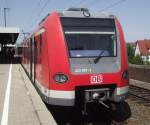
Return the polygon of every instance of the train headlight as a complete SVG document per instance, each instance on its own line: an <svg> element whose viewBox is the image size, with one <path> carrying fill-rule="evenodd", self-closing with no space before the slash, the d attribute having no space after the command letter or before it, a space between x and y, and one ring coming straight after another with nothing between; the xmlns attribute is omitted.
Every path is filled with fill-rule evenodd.
<svg viewBox="0 0 150 125"><path fill-rule="evenodd" d="M124 80L128 78L129 76L128 70L125 70L122 75L122 79Z"/></svg>
<svg viewBox="0 0 150 125"><path fill-rule="evenodd" d="M58 83L63 83L67 81L68 79L66 75L64 74L59 73L61 74L57 74L54 76L54 80Z"/></svg>

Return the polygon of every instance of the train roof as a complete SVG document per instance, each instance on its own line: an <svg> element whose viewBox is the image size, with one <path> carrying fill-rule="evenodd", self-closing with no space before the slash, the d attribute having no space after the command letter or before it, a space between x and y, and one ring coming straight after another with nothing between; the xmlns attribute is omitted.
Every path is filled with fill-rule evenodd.
<svg viewBox="0 0 150 125"><path fill-rule="evenodd" d="M77 18L86 18L84 17L93 18L103 18L108 19L106 18L111 19L113 19L115 16L107 12L93 12L88 10L90 9L84 8L70 8L61 12L56 12L58 13L60 17L64 17ZM47 18L47 17L51 15L51 13L47 14L39 23L39 25L43 23Z"/></svg>
<svg viewBox="0 0 150 125"><path fill-rule="evenodd" d="M64 18L66 17L70 18L68 17L73 18L86 18L84 17L91 18L102 18L109 19L113 19L115 16L110 13L106 12L93 12L86 8L70 8L61 12L55 12L58 13L59 16L63 18L64 16ZM51 13L47 14L39 23L39 25L43 24L47 18L47 17L51 15ZM26 39L30 38L34 33L32 32L30 35L25 38ZM33 31L38 31L39 28L40 30L40 27L36 27L38 28Z"/></svg>
<svg viewBox="0 0 150 125"><path fill-rule="evenodd" d="M85 18L85 17L92 18L112 18L112 20L115 16L107 12L93 12L89 10L86 8L70 8L64 11L59 13L60 17L70 17Z"/></svg>

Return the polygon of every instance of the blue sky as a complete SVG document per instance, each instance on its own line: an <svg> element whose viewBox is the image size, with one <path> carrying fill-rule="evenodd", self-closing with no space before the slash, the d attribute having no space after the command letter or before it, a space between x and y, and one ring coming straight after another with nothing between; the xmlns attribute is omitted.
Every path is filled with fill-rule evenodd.
<svg viewBox="0 0 150 125"><path fill-rule="evenodd" d="M120 21L124 31L125 38L127 42L135 42L136 40L143 39L150 39L150 0L125 0L123 1L119 4L110 8L108 7L121 0L0 0L0 26L4 26L4 16L3 18L4 9L2 9L7 7L10 8L7 12L7 25L12 27L13 26L18 27L26 32L30 32L36 27L38 22L45 16L50 12L54 10L61 11L67 8L72 7L86 7L93 11L99 11L104 9L104 11L110 12L115 15L117 16ZM19 36L21 37L17 40L19 41L23 36Z"/></svg>

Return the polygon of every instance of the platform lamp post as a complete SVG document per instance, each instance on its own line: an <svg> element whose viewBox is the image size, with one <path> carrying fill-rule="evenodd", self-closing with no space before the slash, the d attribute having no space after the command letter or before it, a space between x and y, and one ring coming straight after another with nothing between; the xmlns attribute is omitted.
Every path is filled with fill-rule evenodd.
<svg viewBox="0 0 150 125"><path fill-rule="evenodd" d="M11 8L4 8L4 16L5 28L7 26L7 22L6 15L6 10L9 10Z"/></svg>

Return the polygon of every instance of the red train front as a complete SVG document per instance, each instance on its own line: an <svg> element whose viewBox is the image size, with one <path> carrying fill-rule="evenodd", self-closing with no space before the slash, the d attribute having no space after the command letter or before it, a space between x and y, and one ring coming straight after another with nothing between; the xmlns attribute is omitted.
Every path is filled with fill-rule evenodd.
<svg viewBox="0 0 150 125"><path fill-rule="evenodd" d="M127 64L125 44L123 33L121 26L119 22L115 16L109 14L103 13L91 13L86 9L80 8L82 9L70 9L61 13L54 12L50 14L39 24L39 28L28 38L23 42L24 50L23 65L38 91L44 101L52 105L65 106L69 106L82 105L85 110L86 104L90 103L94 101L98 101L107 107L107 105L105 105L105 101L109 101L113 103L117 103L121 102L126 99L128 92L128 79Z"/></svg>

